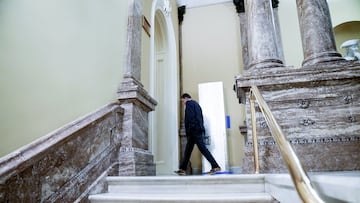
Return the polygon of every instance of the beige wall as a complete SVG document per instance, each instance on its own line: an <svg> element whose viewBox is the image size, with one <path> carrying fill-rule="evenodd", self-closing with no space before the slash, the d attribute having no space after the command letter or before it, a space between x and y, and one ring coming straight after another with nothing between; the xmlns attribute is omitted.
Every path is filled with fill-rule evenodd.
<svg viewBox="0 0 360 203"><path fill-rule="evenodd" d="M359 21L360 19L360 1L358 0L327 0L329 7L330 10L332 23L333 27L335 27L345 22L354 21Z"/></svg>
<svg viewBox="0 0 360 203"><path fill-rule="evenodd" d="M183 78L184 82L183 91L191 94L194 99L198 101L198 84L208 82L222 81L224 85L225 110L225 114L231 116L231 128L227 130L228 138L228 154L230 166L240 166L242 162L242 154L243 138L238 129L239 124L243 124L244 116L242 109L242 105L240 105L233 90L234 78L241 70L240 64L242 63L240 47L240 34L239 19L234 6L232 3L218 4L205 7L187 8L183 23ZM191 159L193 167L201 169L201 156L194 154Z"/></svg>
<svg viewBox="0 0 360 203"><path fill-rule="evenodd" d="M94 1L82 0L78 1L66 0L59 1L55 0L0 0L0 7L0 99L0 132L1 136L0 151L0 157L80 117L85 115L106 104L116 100L117 89L122 79L123 68L125 53L125 33L127 22L127 1L110 0L104 1Z"/></svg>
<svg viewBox="0 0 360 203"><path fill-rule="evenodd" d="M141 81L144 86L145 89L149 91L150 81L149 75L150 55L148 50L150 50L150 37L143 29L142 36L142 53L141 60ZM143 2L143 15L145 16L149 23L151 23L151 15L152 1L146 0L144 1Z"/></svg>

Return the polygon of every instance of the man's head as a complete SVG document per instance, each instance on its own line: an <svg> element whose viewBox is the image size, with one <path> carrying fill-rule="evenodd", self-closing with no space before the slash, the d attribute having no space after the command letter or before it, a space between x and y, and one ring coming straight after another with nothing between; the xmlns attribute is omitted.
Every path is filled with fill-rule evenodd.
<svg viewBox="0 0 360 203"><path fill-rule="evenodd" d="M183 95L182 93L181 100L184 105L187 101L191 99L191 97L188 93L184 93Z"/></svg>

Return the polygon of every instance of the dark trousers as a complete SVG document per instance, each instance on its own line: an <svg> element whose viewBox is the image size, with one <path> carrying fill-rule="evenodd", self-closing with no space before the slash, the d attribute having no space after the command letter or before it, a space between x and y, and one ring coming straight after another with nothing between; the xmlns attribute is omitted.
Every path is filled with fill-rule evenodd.
<svg viewBox="0 0 360 203"><path fill-rule="evenodd" d="M213 169L220 166L218 164L212 155L206 147L206 146L203 139L203 134L192 134L194 135L189 135L187 138L187 143L186 145L183 159L179 168L185 170L186 170L187 166L189 162L195 143L202 154L210 163Z"/></svg>

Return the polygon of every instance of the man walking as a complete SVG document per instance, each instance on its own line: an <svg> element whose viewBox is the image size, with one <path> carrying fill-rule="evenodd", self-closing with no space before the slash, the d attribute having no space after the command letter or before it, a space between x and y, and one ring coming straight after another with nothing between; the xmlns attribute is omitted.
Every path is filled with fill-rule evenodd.
<svg viewBox="0 0 360 203"><path fill-rule="evenodd" d="M179 168L180 169L174 172L180 175L186 175L186 169L192 153L195 144L196 144L203 156L210 162L212 169L207 174L213 174L222 170L212 155L206 147L203 138L205 131L203 120L202 110L200 106L196 101L192 100L190 94L184 93L181 97L182 102L185 106L185 127L187 139L187 143L185 149L184 156Z"/></svg>

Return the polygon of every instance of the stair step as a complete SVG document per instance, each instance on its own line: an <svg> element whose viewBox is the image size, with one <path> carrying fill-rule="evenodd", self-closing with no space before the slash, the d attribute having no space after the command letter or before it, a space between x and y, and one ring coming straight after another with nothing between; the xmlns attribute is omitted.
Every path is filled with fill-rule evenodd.
<svg viewBox="0 0 360 203"><path fill-rule="evenodd" d="M108 188L109 192L117 192L138 193L140 190L144 193L151 193L159 191L163 193L171 193L175 191L186 193L220 193L218 192L227 193L235 193L240 192L244 193L249 192L255 192L260 193L265 192L264 179L264 175L254 174L250 174L248 175L223 175L201 176L151 176L141 177L137 176L129 177L107 177Z"/></svg>
<svg viewBox="0 0 360 203"><path fill-rule="evenodd" d="M272 196L266 193L226 193L226 195L217 193L197 194L192 193L186 194L176 194L176 192L173 194L165 194L161 193L149 194L150 193L144 194L140 192L137 194L127 194L119 193L121 194L110 193L106 193L95 195L90 195L89 200L93 203L116 203L120 202L125 203L131 203L135 202L144 203L151 203L168 202L174 203L179 202L183 203L194 202L194 203L199 202L206 203L204 202L214 203L218 202L225 203L272 203L273 201Z"/></svg>
<svg viewBox="0 0 360 203"><path fill-rule="evenodd" d="M108 192L89 196L90 203L110 203L121 202L130 203L137 202L141 203L175 202L194 202L213 203L217 202L232 203L270 203L275 202L272 196L265 192L265 175L261 174L231 175L220 175L190 176L115 176L106 178L108 185Z"/></svg>

